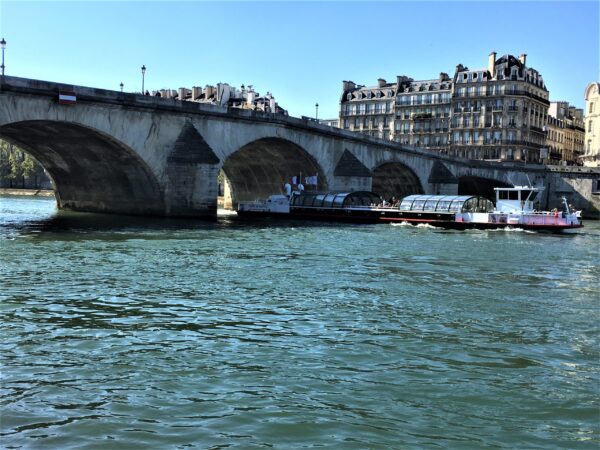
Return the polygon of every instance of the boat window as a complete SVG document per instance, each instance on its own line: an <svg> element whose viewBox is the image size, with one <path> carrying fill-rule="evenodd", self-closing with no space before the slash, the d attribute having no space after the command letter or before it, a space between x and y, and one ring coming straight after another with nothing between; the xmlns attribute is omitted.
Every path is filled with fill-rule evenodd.
<svg viewBox="0 0 600 450"><path fill-rule="evenodd" d="M317 207L318 207L322 206L323 202L324 197L325 199L325 194L319 194L317 195L316 195L314 200L312 206Z"/></svg>
<svg viewBox="0 0 600 450"><path fill-rule="evenodd" d="M334 198L333 202L334 206L339 207L340 207L343 205L345 198L346 200L346 195L338 195Z"/></svg>
<svg viewBox="0 0 600 450"><path fill-rule="evenodd" d="M400 210L403 211L410 211L412 206L413 201L411 200L404 199L401 203L400 206Z"/></svg>
<svg viewBox="0 0 600 450"><path fill-rule="evenodd" d="M367 191L360 191L358 192L354 192L346 195L343 206L369 206L373 204L377 204L381 201L379 196L374 193Z"/></svg>
<svg viewBox="0 0 600 450"><path fill-rule="evenodd" d="M449 211L452 212L456 212L460 211L463 204L463 201L461 200L453 200L449 208Z"/></svg>
<svg viewBox="0 0 600 450"><path fill-rule="evenodd" d="M477 199L475 198L471 199L470 199L464 202L461 209L461 212L475 212L474 210L475 208ZM475 200L475 203L474 201L472 200Z"/></svg>
<svg viewBox="0 0 600 450"><path fill-rule="evenodd" d="M446 211L448 210L451 203L452 202L447 200L443 200L439 202L437 206L436 211Z"/></svg>
<svg viewBox="0 0 600 450"><path fill-rule="evenodd" d="M363 206L367 201L368 203L367 197L362 196L358 195L352 195L347 197L343 203L344 206Z"/></svg>
<svg viewBox="0 0 600 450"><path fill-rule="evenodd" d="M508 198L508 191L503 190L499 190L501 191L498 191L498 199L503 200L507 200Z"/></svg>
<svg viewBox="0 0 600 450"><path fill-rule="evenodd" d="M519 196L518 195L519 191L508 191L509 195L508 199L511 200L519 200Z"/></svg>
<svg viewBox="0 0 600 450"><path fill-rule="evenodd" d="M315 196L314 194L307 194L309 195L305 195L301 196L303 197L302 206L312 206Z"/></svg>
<svg viewBox="0 0 600 450"><path fill-rule="evenodd" d="M323 200L322 205L324 207L331 207L334 199L335 198L335 194L327 194Z"/></svg>
<svg viewBox="0 0 600 450"><path fill-rule="evenodd" d="M437 204L439 203L439 199L429 199L431 200L427 200L424 206L424 209L427 210L436 210Z"/></svg>
<svg viewBox="0 0 600 450"><path fill-rule="evenodd" d="M412 210L423 210L426 200L424 199L418 199L413 203Z"/></svg>

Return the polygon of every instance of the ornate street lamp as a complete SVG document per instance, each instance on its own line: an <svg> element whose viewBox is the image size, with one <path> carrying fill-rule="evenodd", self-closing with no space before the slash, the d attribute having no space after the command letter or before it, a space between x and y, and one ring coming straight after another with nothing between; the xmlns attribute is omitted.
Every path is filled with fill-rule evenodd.
<svg viewBox="0 0 600 450"><path fill-rule="evenodd" d="M1 42L0 40L0 45L2 53L2 63L0 67L1 69L1 75L4 76L5 69L4 58L4 53L6 45L6 42L4 38L2 38Z"/></svg>
<svg viewBox="0 0 600 450"><path fill-rule="evenodd" d="M142 76L142 95L144 95L144 84L146 68L144 64L141 68Z"/></svg>
<svg viewBox="0 0 600 450"><path fill-rule="evenodd" d="M120 84L120 89L122 93L123 91L123 89L124 85L122 81Z"/></svg>
<svg viewBox="0 0 600 450"><path fill-rule="evenodd" d="M316 113L316 120L318 120L318 112L319 104L317 103L315 103Z"/></svg>

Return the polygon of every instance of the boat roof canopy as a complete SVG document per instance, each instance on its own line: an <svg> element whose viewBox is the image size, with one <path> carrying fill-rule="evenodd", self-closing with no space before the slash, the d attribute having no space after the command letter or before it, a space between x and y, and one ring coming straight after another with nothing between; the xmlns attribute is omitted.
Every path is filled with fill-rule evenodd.
<svg viewBox="0 0 600 450"><path fill-rule="evenodd" d="M524 191L522 190L531 191L537 191L539 192L544 190L544 187L523 186L516 186L512 187L495 187L494 190L497 191Z"/></svg>
<svg viewBox="0 0 600 450"><path fill-rule="evenodd" d="M368 206L379 203L381 200L380 196L372 192L366 191L353 191L355 192L331 193L304 193L297 195L293 195L290 201L290 206L303 207L319 207L338 208L362 206Z"/></svg>
<svg viewBox="0 0 600 450"><path fill-rule="evenodd" d="M400 205L400 211L425 211L448 212L456 213L457 212L491 212L495 209L493 203L485 197L468 195L462 196L426 195L411 195L403 199Z"/></svg>

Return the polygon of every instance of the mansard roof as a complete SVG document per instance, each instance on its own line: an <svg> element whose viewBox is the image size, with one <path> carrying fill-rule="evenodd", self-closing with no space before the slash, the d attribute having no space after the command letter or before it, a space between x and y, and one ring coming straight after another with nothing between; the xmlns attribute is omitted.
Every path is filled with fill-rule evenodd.
<svg viewBox="0 0 600 450"><path fill-rule="evenodd" d="M438 79L431 79L429 80L415 80L408 82L403 83L401 89L398 93L417 92L424 92L442 90L451 90L451 83L449 80L441 81Z"/></svg>
<svg viewBox="0 0 600 450"><path fill-rule="evenodd" d="M509 67L515 66L515 65L520 68L524 67L523 63L512 55L506 54L499 58L495 61L495 66L502 65L506 65Z"/></svg>

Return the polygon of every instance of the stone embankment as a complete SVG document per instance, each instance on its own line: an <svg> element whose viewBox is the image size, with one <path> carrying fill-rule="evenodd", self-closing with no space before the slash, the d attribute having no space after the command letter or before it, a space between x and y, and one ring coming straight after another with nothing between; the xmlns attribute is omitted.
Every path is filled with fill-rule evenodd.
<svg viewBox="0 0 600 450"><path fill-rule="evenodd" d="M26 189L4 188L0 188L0 195L8 195L31 196L35 196L52 197L55 195L54 190L42 189Z"/></svg>

